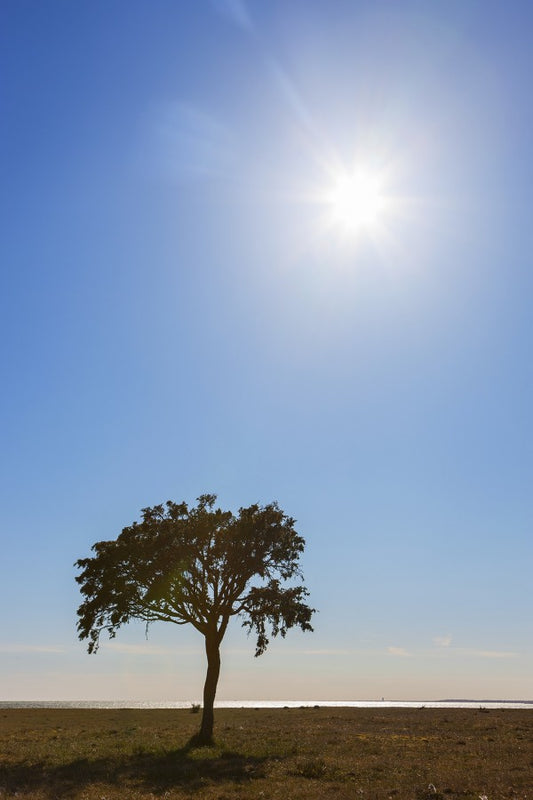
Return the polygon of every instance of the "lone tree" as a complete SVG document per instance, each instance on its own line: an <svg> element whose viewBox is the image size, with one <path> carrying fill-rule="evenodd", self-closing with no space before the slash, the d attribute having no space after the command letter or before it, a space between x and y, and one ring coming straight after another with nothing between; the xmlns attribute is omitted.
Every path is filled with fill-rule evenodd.
<svg viewBox="0 0 533 800"><path fill-rule="evenodd" d="M114 637L118 628L131 620L172 622L179 625L191 624L205 637L207 668L203 697L203 713L197 743L209 744L213 737L213 708L220 667L220 645L231 617L240 616L244 627L257 636L255 656L259 656L266 650L270 635L284 637L288 629L298 625L303 631L313 631L310 621L314 610L305 603L308 592L301 582L299 559L306 541L294 530L295 520L287 516L276 503L240 508L237 515L215 507L216 495L205 494L199 497L195 507L171 502L142 510L142 520L124 528L116 540L99 542L92 547L95 556L78 560L75 565L83 571L76 577L84 599L78 610L78 632L80 640L89 639L88 653L97 653L102 630Z"/></svg>

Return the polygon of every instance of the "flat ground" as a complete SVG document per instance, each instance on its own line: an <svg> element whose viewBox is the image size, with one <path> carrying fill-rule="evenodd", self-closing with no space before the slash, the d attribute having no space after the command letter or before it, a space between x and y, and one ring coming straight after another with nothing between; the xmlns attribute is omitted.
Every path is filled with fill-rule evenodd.
<svg viewBox="0 0 533 800"><path fill-rule="evenodd" d="M216 711L216 747L193 749L186 744L199 726L200 716L185 710L0 710L0 797L52 799L108 800L138 798L205 798L222 800L279 798L283 800L335 798L410 800L513 800L533 800L533 710L379 709L305 708L268 710L234 709Z"/></svg>

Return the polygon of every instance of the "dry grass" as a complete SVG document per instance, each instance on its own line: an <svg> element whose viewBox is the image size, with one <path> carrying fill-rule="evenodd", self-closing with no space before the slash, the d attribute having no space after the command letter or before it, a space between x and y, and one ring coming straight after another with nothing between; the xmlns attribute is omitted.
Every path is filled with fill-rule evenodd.
<svg viewBox="0 0 533 800"><path fill-rule="evenodd" d="M449 709L347 709L310 708L265 710L235 709L217 711L216 747L196 749L186 745L199 724L199 716L183 710L0 710L0 798L107 800L142 798L205 798L223 800L246 798L290 800L324 798L415 800L477 800L484 795L490 800L533 800L533 710L493 710L489 712Z"/></svg>

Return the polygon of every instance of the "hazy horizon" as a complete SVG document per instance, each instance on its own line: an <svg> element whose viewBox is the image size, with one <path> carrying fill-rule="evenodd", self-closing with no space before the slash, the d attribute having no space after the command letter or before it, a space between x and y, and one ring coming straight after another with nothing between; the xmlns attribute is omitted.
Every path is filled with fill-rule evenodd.
<svg viewBox="0 0 533 800"><path fill-rule="evenodd" d="M402 701L391 700L353 701L339 700L335 701L313 700L276 700L272 701L258 700L249 701L235 700L215 700L215 708L292 708L315 707L338 708L342 707L359 708L426 708L470 708L479 709L480 704L487 708L526 708L532 705L533 701L507 700L493 700L482 698L478 699L457 699ZM143 709L190 709L194 706L202 706L197 697L186 700L172 701L114 700L88 701L73 700L69 701L44 701L40 700L26 701L0 701L0 708L20 707L29 708L82 708L90 709L109 708L124 709L128 708Z"/></svg>

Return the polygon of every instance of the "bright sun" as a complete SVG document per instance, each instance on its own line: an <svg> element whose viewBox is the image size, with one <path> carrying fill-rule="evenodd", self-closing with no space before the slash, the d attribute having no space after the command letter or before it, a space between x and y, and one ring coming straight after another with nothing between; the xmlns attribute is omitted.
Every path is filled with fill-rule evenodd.
<svg viewBox="0 0 533 800"><path fill-rule="evenodd" d="M346 234L355 234L364 230L371 232L379 223L386 204L386 200L382 192L380 174L361 168L351 172L344 172L336 176L327 195L326 201L329 208L331 225L342 229Z"/></svg>

